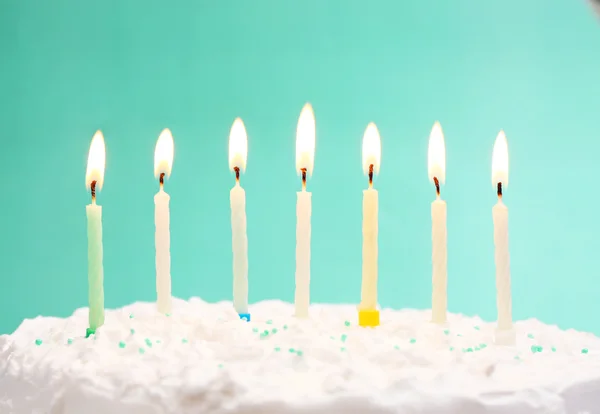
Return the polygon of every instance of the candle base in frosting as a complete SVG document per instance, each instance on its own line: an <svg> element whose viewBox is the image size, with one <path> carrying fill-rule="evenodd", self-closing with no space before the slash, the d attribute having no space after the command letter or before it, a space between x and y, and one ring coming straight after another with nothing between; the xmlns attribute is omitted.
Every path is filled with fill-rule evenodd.
<svg viewBox="0 0 600 414"><path fill-rule="evenodd" d="M374 327L379 326L380 322L380 315L378 310L359 310L358 312L359 326L364 327Z"/></svg>
<svg viewBox="0 0 600 414"><path fill-rule="evenodd" d="M239 315L240 319L246 321L246 322L250 322L251 321L251 317L250 313L240 313Z"/></svg>
<svg viewBox="0 0 600 414"><path fill-rule="evenodd" d="M496 345L503 346L514 346L516 343L516 333L514 327L507 329L501 329L497 328L495 331L495 336L494 341Z"/></svg>

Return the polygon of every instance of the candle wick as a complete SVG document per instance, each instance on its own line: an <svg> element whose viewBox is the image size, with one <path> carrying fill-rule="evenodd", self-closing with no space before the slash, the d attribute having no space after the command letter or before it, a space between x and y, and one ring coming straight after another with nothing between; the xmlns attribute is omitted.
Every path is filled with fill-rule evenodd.
<svg viewBox="0 0 600 414"><path fill-rule="evenodd" d="M497 187L497 191L498 199L501 200L502 198L503 193L502 188L502 183L500 182L498 182Z"/></svg>
<svg viewBox="0 0 600 414"><path fill-rule="evenodd" d="M237 167L234 167L235 174L236 178L236 183L240 184L239 183L240 179L240 171L239 167L235 166Z"/></svg>
<svg viewBox="0 0 600 414"><path fill-rule="evenodd" d="M92 204L95 204L96 200L96 184L97 184L96 180L93 180L90 185L91 193Z"/></svg>
<svg viewBox="0 0 600 414"><path fill-rule="evenodd" d="M161 173L159 179L160 189L163 190L164 184L164 179L165 173Z"/></svg>
<svg viewBox="0 0 600 414"><path fill-rule="evenodd" d="M436 193L438 200L440 197L440 186L439 181L437 177L433 177L433 179L436 189Z"/></svg>
<svg viewBox="0 0 600 414"><path fill-rule="evenodd" d="M306 175L307 169L305 168L301 168L302 180L302 190L305 191L306 191L306 184L307 186L306 179Z"/></svg>
<svg viewBox="0 0 600 414"><path fill-rule="evenodd" d="M371 188L373 187L373 183L374 165L372 164L370 164L369 167L368 175L369 179L369 188Z"/></svg>

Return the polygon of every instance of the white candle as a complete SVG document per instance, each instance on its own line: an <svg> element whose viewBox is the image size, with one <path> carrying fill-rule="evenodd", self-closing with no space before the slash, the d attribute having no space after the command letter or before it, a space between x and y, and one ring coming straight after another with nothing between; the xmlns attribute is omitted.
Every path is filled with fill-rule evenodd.
<svg viewBox="0 0 600 414"><path fill-rule="evenodd" d="M373 175L379 173L381 154L381 145L379 133L374 123L370 123L367 127L363 139L362 162L364 172L369 175L369 188L363 191L363 225L362 229L363 235L362 257L363 261L362 270L362 279L361 302L359 306L359 310L364 310L373 311L377 310L378 251L378 193L373 187Z"/></svg>
<svg viewBox="0 0 600 414"><path fill-rule="evenodd" d="M170 176L173 161L174 151L174 147L172 135L169 129L164 129L160 135L155 148L154 167L154 171L155 177L159 179L160 188L154 198L155 206L155 220L156 278L157 308L160 313L166 314L171 313L172 309L171 281L170 268L171 261L170 252L170 216L169 205L170 197L164 190L164 178Z"/></svg>
<svg viewBox="0 0 600 414"><path fill-rule="evenodd" d="M86 187L91 190L91 204L86 206L88 245L88 290L89 312L89 326L86 336L95 332L95 330L104 324L104 301L103 278L103 254L102 231L102 207L96 204L96 191L101 189L103 184L105 164L105 148L103 134L98 130L93 137L89 152L86 174Z"/></svg>
<svg viewBox="0 0 600 414"><path fill-rule="evenodd" d="M247 251L248 247L247 235L246 214L245 210L246 202L244 189L240 186L240 171L245 171L247 158L247 136L244 124L239 117L234 122L231 129L229 139L229 163L230 169L234 171L236 175L236 182L230 193L232 237L233 269L233 305L236 312L241 316L248 318L248 255Z"/></svg>
<svg viewBox="0 0 600 414"><path fill-rule="evenodd" d="M446 204L441 198L440 189L440 184L445 184L445 146L443 133L439 122L435 122L430 135L428 153L428 167L429 179L435 184L436 190L436 198L431 205L432 229L432 322L442 324L446 322L447 316L447 232L446 217L447 215Z"/></svg>
<svg viewBox="0 0 600 414"><path fill-rule="evenodd" d="M296 213L297 217L296 236L296 261L295 284L295 316L300 317L308 317L310 298L310 253L311 231L311 193L306 191L306 184L307 174L312 175L314 165L315 137L315 120L312 106L307 103L303 108L298 121L296 141L296 170L302 177L302 191L297 193L297 200Z"/></svg>
<svg viewBox="0 0 600 414"><path fill-rule="evenodd" d="M496 343L503 345L513 345L515 341L515 334L512 321L512 310L510 280L510 264L508 238L508 209L502 201L502 193L508 184L508 150L506 136L502 130L498 135L495 142L492 161L492 182L497 191L498 201L493 208L494 237L495 251L497 297L498 319L498 326L496 332Z"/></svg>
<svg viewBox="0 0 600 414"><path fill-rule="evenodd" d="M244 189L239 185L239 179L230 192L231 219L232 233L233 269L233 300L234 308L238 314L248 314L248 265L247 246L246 217L245 206L246 202Z"/></svg>

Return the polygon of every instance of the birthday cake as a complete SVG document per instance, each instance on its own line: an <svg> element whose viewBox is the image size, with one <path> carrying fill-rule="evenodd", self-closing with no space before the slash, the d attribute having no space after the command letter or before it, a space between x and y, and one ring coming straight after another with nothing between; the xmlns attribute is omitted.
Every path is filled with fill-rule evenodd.
<svg viewBox="0 0 600 414"><path fill-rule="evenodd" d="M0 336L0 413L25 414L146 414L157 413L248 414L325 413L330 414L421 413L567 414L600 413L600 337L577 331L564 331L532 319L515 323L517 342L515 347L494 346L494 325L477 318L450 313L446 326L430 324L431 311L382 309L379 328L362 328L357 325L355 305L313 305L307 319L293 317L294 305L278 301L266 301L253 305L251 322L240 320L230 302L210 304L194 297L190 301L174 300L172 315L159 315L153 303L136 303L121 309L106 311L106 323L87 339L83 334L88 324L88 309L80 309L67 319L43 317L24 321L13 334Z"/></svg>

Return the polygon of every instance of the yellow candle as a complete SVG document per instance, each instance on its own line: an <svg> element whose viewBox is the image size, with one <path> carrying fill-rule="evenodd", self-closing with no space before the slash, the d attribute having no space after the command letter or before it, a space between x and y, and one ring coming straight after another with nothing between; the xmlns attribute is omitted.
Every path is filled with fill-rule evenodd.
<svg viewBox="0 0 600 414"><path fill-rule="evenodd" d="M363 216L362 281L361 302L359 306L359 326L379 326L379 312L377 308L378 250L378 192L373 187L373 181L374 175L379 173L381 154L381 143L379 133L375 124L371 122L367 127L363 138L362 161L363 169L369 178L369 188L363 191Z"/></svg>

